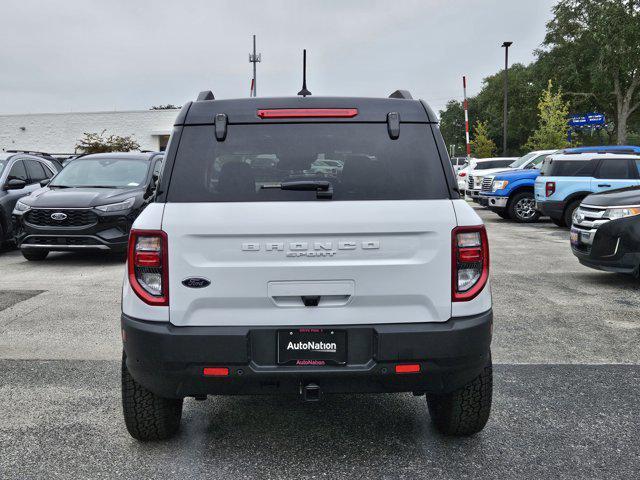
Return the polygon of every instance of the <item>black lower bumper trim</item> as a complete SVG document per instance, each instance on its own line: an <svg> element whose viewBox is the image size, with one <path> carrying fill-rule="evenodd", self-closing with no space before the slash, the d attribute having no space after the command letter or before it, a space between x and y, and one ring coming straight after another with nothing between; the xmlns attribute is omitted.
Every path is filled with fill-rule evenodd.
<svg viewBox="0 0 640 480"><path fill-rule="evenodd" d="M299 394L304 386L314 382L325 393L390 392L444 392L453 390L467 383L480 373L489 360L492 331L492 310L476 316L454 318L442 323L359 325L334 327L347 331L347 364L343 366L278 366L276 358L277 329L292 327L176 327L168 323L142 321L121 315L127 367L137 381L158 395L169 398L182 398L188 396L247 394ZM395 365L400 363L419 363L422 371L415 374L395 374ZM202 373L205 366L228 367L228 377L205 377Z"/></svg>
<svg viewBox="0 0 640 480"><path fill-rule="evenodd" d="M554 219L558 220L563 218L564 211L566 204L564 201L546 201L544 202L538 202L536 205L537 210L540 211L543 216L547 216Z"/></svg>

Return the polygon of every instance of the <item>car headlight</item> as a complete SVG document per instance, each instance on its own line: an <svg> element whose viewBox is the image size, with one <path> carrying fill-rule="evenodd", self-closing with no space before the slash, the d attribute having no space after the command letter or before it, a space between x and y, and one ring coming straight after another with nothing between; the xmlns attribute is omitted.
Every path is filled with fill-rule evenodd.
<svg viewBox="0 0 640 480"><path fill-rule="evenodd" d="M18 212L23 213L29 210L31 207L25 203L21 202L23 201L18 200L14 208L14 211Z"/></svg>
<svg viewBox="0 0 640 480"><path fill-rule="evenodd" d="M492 184L492 191L495 192L495 191L503 189L507 186L509 182L507 181L500 181L502 180L496 181L494 180Z"/></svg>
<svg viewBox="0 0 640 480"><path fill-rule="evenodd" d="M604 216L612 220L623 218L640 214L640 207L628 207L624 208L611 208L606 210Z"/></svg>
<svg viewBox="0 0 640 480"><path fill-rule="evenodd" d="M136 197L132 197L120 202L111 204L96 206L95 209L105 212L112 212L117 211L126 210L130 208L134 205Z"/></svg>

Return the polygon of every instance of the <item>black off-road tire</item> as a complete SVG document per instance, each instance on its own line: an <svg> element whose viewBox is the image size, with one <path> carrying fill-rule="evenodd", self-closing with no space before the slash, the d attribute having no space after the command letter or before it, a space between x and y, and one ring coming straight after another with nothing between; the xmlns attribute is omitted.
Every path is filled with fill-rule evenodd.
<svg viewBox="0 0 640 480"><path fill-rule="evenodd" d="M49 253L49 250L31 249L22 249L21 252L24 258L30 261L41 261L45 260Z"/></svg>
<svg viewBox="0 0 640 480"><path fill-rule="evenodd" d="M579 200L575 200L568 204L564 211L563 218L565 225L566 226L570 228L572 224L572 217L574 212L576 208L578 208L582 201L582 199L577 199Z"/></svg>
<svg viewBox="0 0 640 480"><path fill-rule="evenodd" d="M529 191L521 191L523 192L516 193L509 201L507 208L510 218L520 223L536 223L540 217L540 212L535 210L535 198L533 192Z"/></svg>
<svg viewBox="0 0 640 480"><path fill-rule="evenodd" d="M566 227L566 224L564 222L564 218L560 218L556 219L557 218L550 217L551 221L557 226L562 228Z"/></svg>
<svg viewBox="0 0 640 480"><path fill-rule="evenodd" d="M126 358L123 353L122 366L122 399L124 418L127 429L132 437L142 442L151 441L165 440L174 436L179 430L182 413L183 399L170 399L159 397L134 380L126 366Z"/></svg>
<svg viewBox="0 0 640 480"><path fill-rule="evenodd" d="M441 434L453 436L468 436L480 432L486 424L489 418L492 400L492 366L490 362L478 376L466 385L452 393L441 395L427 394L427 403L432 422Z"/></svg>

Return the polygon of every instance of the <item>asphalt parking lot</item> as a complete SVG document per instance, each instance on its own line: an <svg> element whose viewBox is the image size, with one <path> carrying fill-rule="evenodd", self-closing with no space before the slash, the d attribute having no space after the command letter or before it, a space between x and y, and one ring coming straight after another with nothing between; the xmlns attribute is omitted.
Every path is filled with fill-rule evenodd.
<svg viewBox="0 0 640 480"><path fill-rule="evenodd" d="M0 254L0 478L409 478L634 478L640 469L640 415L640 282L631 278L590 270L578 264L569 249L567 232L546 221L535 225L517 225L487 212L481 212L487 224L491 247L495 323L493 356L495 367L494 409L484 432L466 440L441 437L430 425L424 398L408 395L332 396L317 404L304 404L296 399L268 397L237 397L185 402L182 431L174 441L141 445L128 436L122 420L120 402L119 290L123 272L123 258L53 253L43 264L27 263L16 250Z"/></svg>

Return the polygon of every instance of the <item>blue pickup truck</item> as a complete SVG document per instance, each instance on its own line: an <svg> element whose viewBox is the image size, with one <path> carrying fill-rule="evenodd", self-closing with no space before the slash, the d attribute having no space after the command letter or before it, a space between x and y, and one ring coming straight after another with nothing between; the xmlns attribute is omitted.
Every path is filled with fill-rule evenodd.
<svg viewBox="0 0 640 480"><path fill-rule="evenodd" d="M547 156L555 152L555 150L532 151L512 164L513 169L484 177L480 193L480 204L485 206L503 218L509 218L524 223L536 222L541 214L535 209L534 188L535 179L540 175L539 167Z"/></svg>

